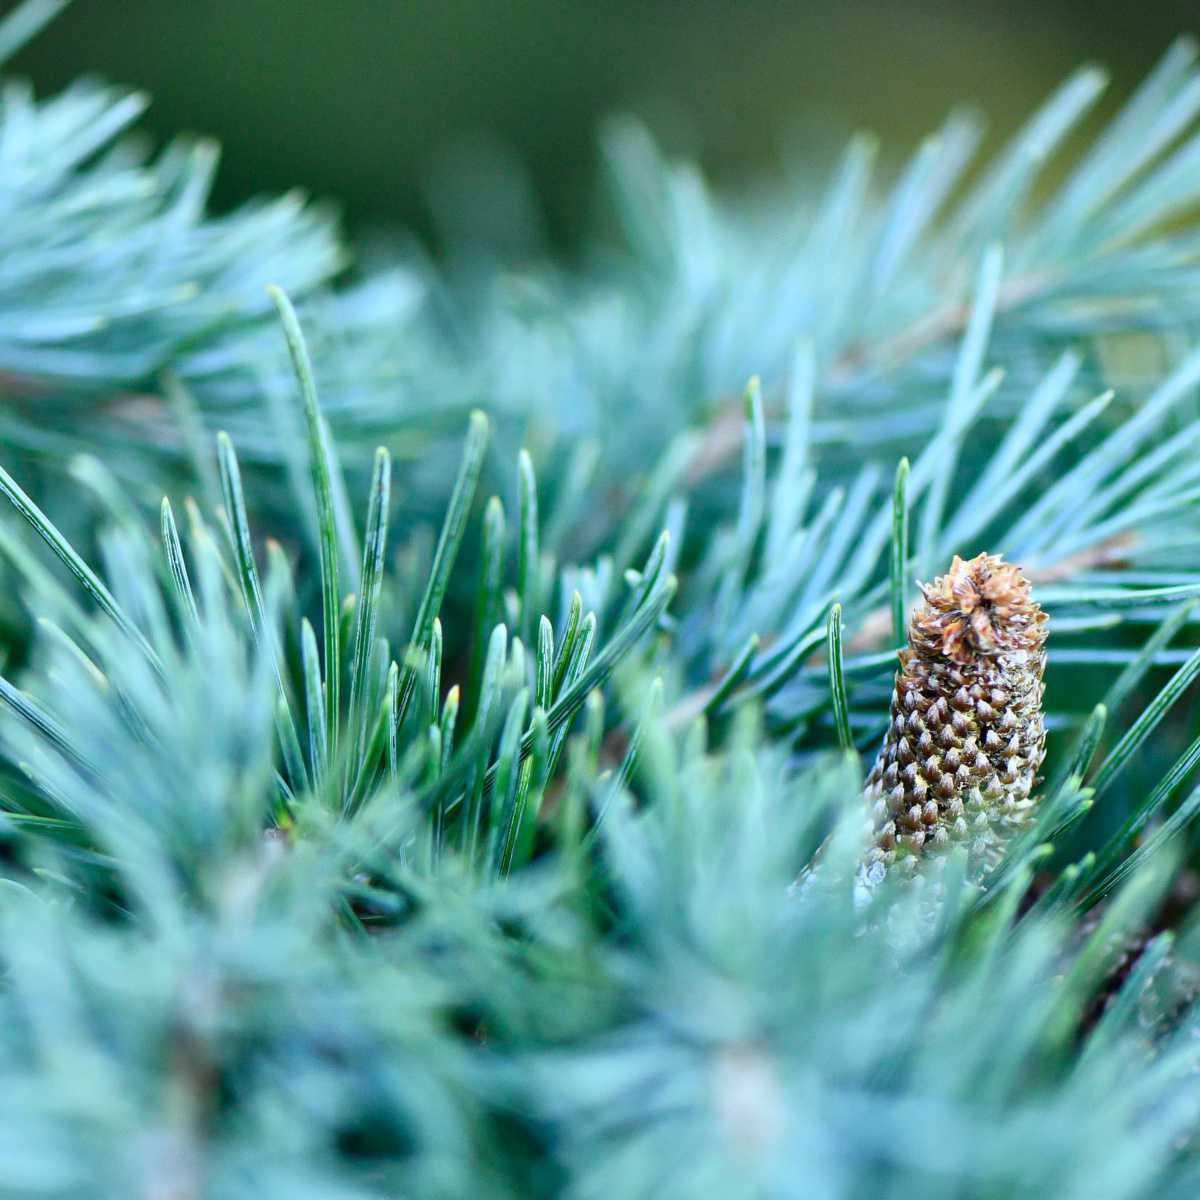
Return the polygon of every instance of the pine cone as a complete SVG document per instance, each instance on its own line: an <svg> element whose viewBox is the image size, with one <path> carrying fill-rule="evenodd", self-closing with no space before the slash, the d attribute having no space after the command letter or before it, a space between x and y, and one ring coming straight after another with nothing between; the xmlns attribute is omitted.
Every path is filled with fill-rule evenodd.
<svg viewBox="0 0 1200 1200"><path fill-rule="evenodd" d="M1167 930L1176 930L1188 920L1197 896L1197 879L1190 870L1183 870L1176 878L1163 910L1141 929L1115 933L1108 944L1109 960L1107 972L1083 1017L1080 1028L1081 1036L1089 1035L1129 982L1145 951L1158 935ZM1137 999L1138 1024L1149 1046L1179 1028L1182 1021L1196 1022L1195 1006L1200 997L1200 966L1190 953L1178 954L1178 946L1167 949L1153 973L1144 983ZM1103 901L1086 914L1076 927L1072 953L1076 955L1096 932L1108 908Z"/></svg>
<svg viewBox="0 0 1200 1200"><path fill-rule="evenodd" d="M891 721L877 760L866 782L866 796L872 806L873 842L861 868L863 883L875 885L891 870L912 873L932 852L958 844L967 846L972 878L979 879L995 866L1014 831L1030 819L1046 742L1042 706L1047 616L1032 599L1030 585L1017 568L996 555L982 554L967 562L956 556L947 574L920 588L924 597L909 619L909 647L902 651L891 704Z"/></svg>

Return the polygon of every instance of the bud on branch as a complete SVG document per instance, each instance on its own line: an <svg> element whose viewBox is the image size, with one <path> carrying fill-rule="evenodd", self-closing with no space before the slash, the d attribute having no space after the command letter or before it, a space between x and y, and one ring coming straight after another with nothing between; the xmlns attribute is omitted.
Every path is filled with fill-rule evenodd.
<svg viewBox="0 0 1200 1200"><path fill-rule="evenodd" d="M931 854L954 845L966 845L972 877L979 879L996 865L1013 833L1030 819L1035 805L1032 795L1046 748L1042 706L1047 616L1032 599L1030 585L1017 568L996 555L982 554L966 562L956 555L948 573L921 587L924 598L912 614L891 703L891 719L881 750L865 786L872 807L873 841L861 868L865 883L876 884L891 870L913 873Z"/></svg>

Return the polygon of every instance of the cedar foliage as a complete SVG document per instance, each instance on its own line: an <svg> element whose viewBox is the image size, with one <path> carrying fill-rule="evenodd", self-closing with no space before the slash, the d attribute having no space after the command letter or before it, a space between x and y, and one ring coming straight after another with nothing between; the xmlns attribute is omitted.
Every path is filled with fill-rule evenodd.
<svg viewBox="0 0 1200 1200"><path fill-rule="evenodd" d="M443 269L397 244L355 267L329 214L293 195L210 217L211 145L181 143L147 159L125 137L143 99L90 81L45 99L8 80L0 107L0 433L3 439L0 780L0 1195L270 1197L1194 1197L1200 1181L1193 913L1188 901L1200 753L1190 687L1200 669L1191 604L1200 596L1198 270L1200 69L1184 40L1103 128L1085 126L1104 79L1090 68L1067 80L1009 145L975 162L979 119L956 112L893 178L874 169L875 143L856 138L830 177L783 177L745 197L720 195L626 119L604 134L611 204L623 234L578 266L506 262L477 245ZM889 876L863 900L854 879L870 840L862 761L881 739L913 584L983 551L1021 566L1048 617L1047 750L1037 807L979 886L960 847L941 856L936 901ZM54 15L56 0L29 0L0 23L3 57Z"/></svg>

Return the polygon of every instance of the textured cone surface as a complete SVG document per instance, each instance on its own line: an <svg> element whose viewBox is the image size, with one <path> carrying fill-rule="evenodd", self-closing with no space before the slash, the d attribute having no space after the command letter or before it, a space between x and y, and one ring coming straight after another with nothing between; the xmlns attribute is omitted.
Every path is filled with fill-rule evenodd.
<svg viewBox="0 0 1200 1200"><path fill-rule="evenodd" d="M863 865L864 882L876 884L892 869L910 873L939 849L965 844L973 877L978 878L995 866L1012 834L1030 818L1046 741L1042 707L1046 620L1020 570L996 555L983 554L967 562L956 556L947 574L920 588L924 598L910 617L908 647L901 652L888 730L865 790L872 809L873 841Z"/></svg>

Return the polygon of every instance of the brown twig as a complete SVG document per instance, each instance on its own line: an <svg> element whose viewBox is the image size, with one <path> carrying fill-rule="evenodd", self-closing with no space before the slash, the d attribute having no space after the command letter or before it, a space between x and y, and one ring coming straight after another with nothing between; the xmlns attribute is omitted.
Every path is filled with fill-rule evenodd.
<svg viewBox="0 0 1200 1200"><path fill-rule="evenodd" d="M1097 544L1043 567L1030 567L1025 573L1030 582L1036 585L1044 585L1070 578L1083 571L1102 566L1124 565L1137 544L1139 536L1131 530L1112 536ZM891 615L889 606L880 606L865 615L852 639L848 642L847 649L852 652L866 652L886 645L891 629Z"/></svg>
<svg viewBox="0 0 1200 1200"><path fill-rule="evenodd" d="M968 301L947 305L924 315L908 328L886 340L872 350L859 345L845 352L829 369L825 382L829 386L846 387L859 375L893 369L926 348L963 330L969 320L972 309ZM722 403L705 431L686 469L685 478L689 485L695 485L722 467L739 449L744 421L741 398L731 398ZM1036 297L1054 281L1055 276L1046 271L1011 279L1001 287L997 302L997 312L1008 311Z"/></svg>
<svg viewBox="0 0 1200 1200"><path fill-rule="evenodd" d="M1103 566L1124 566L1139 543L1137 532L1125 531L1067 557L1040 568L1034 567L1024 573L1034 585L1044 585L1071 578L1084 571ZM870 610L859 623L856 632L847 644L847 651L854 653L866 653L886 646L891 635L891 609L887 605ZM668 729L679 729L698 717L720 685L718 676L684 696L666 713L665 724ZM817 651L805 666L818 666L823 660L823 652ZM763 648L770 647L771 640L764 637Z"/></svg>

